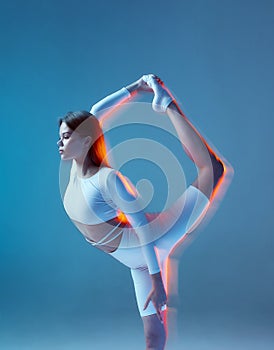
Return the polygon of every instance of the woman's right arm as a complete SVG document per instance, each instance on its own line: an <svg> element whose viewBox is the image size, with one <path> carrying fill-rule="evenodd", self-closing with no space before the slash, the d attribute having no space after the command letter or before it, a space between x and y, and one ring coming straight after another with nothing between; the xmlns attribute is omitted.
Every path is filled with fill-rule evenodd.
<svg viewBox="0 0 274 350"><path fill-rule="evenodd" d="M141 78L136 81L107 96L92 106L90 113L97 117L100 120L111 114L118 107L123 104L127 102L139 92L142 91L152 91L152 89L148 87L148 85L144 82L142 78Z"/></svg>

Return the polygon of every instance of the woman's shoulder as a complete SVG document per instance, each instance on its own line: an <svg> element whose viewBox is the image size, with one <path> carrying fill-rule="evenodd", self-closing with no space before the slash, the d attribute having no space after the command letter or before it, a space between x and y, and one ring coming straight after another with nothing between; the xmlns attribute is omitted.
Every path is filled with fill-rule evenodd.
<svg viewBox="0 0 274 350"><path fill-rule="evenodd" d="M114 174L119 172L115 169L109 166L103 166L101 167L100 168L98 172L99 175L103 175L108 177L109 175L109 174L113 173Z"/></svg>
<svg viewBox="0 0 274 350"><path fill-rule="evenodd" d="M109 184L112 180L117 172L117 170L111 167L107 166L101 166L97 173L97 180L100 188L103 189L107 189L109 185ZM113 174L112 176L110 175Z"/></svg>
<svg viewBox="0 0 274 350"><path fill-rule="evenodd" d="M115 180L116 179L126 178L125 175L124 175L118 170L109 166L104 166L100 168L99 173L100 171L99 175L102 175L102 178L104 178L110 182Z"/></svg>
<svg viewBox="0 0 274 350"><path fill-rule="evenodd" d="M137 196L138 192L134 185L133 185L131 181L126 175L121 173L120 171L113 168L110 168L106 167L105 171L105 175L106 175L104 179L105 181L105 188L106 188L111 192L116 192L118 189L118 192L125 193L125 192L131 196Z"/></svg>

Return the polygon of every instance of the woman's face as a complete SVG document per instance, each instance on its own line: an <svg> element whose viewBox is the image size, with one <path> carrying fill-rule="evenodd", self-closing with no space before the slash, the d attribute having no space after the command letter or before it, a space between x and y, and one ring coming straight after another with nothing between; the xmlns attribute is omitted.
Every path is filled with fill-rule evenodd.
<svg viewBox="0 0 274 350"><path fill-rule="evenodd" d="M62 160L69 160L74 159L79 160L83 160L86 155L90 145L91 137L88 136L86 137L81 136L77 131L74 131L68 127L66 123L62 122L59 130L59 134L60 138L57 143Z"/></svg>

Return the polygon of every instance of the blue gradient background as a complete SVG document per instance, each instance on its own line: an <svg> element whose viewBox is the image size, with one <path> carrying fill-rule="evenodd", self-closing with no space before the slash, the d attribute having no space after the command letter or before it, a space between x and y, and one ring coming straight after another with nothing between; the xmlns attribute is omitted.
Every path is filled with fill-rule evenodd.
<svg viewBox="0 0 274 350"><path fill-rule="evenodd" d="M203 232L185 251L180 260L179 281L180 299L178 324L179 334L178 344L168 348L205 349L273 349L274 270L273 161L273 92L273 45L274 1L212 1L92 1L19 1L1 2L0 12L1 42L1 94L1 230L0 349L144 349L142 324L136 308L129 270L105 254L86 244L64 212L58 186L59 158L56 147L57 133L56 118L69 110L87 109L99 99L136 79L143 74L153 72L163 79L183 104L188 117L232 164L235 170L235 177L217 213Z"/></svg>

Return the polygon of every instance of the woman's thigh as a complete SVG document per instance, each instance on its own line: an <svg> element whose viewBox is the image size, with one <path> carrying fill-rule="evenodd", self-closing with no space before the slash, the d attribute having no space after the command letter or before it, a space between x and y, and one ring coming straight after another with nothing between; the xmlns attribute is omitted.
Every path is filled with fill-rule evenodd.
<svg viewBox="0 0 274 350"><path fill-rule="evenodd" d="M158 248L161 260L165 260L174 246L178 244L184 237L187 232L189 232L195 228L204 216L209 204L209 199L199 190L195 187L191 185L185 191L174 203L170 208L160 213L146 214L148 220L149 220L154 236L156 237L154 241L157 248Z"/></svg>
<svg viewBox="0 0 274 350"><path fill-rule="evenodd" d="M150 301L145 311L143 309L146 301L149 294L152 289L152 281L147 266L143 266L145 267L137 268L133 268L131 269L131 273L132 279L134 283L135 293L138 309L141 317L143 317L151 315L156 313L156 310L152 302ZM163 282L166 288L166 277L165 273L162 268L162 276ZM162 309L163 310L167 309L165 305Z"/></svg>
<svg viewBox="0 0 274 350"><path fill-rule="evenodd" d="M154 242L157 248L159 260L160 258L161 269L163 272L165 266L166 260L172 249L202 218L209 201L206 196L195 187L189 186L183 194L175 202L170 208L160 213L146 213L146 216L151 228L151 236L148 241ZM119 246L117 250L109 254L127 266L139 272L143 269L147 269L146 260L143 254L138 237L133 228L129 229L124 229L123 236Z"/></svg>

